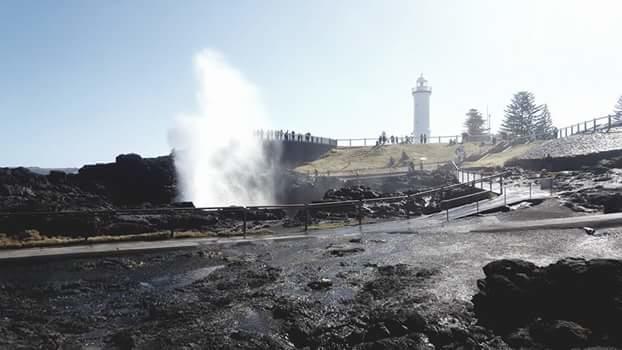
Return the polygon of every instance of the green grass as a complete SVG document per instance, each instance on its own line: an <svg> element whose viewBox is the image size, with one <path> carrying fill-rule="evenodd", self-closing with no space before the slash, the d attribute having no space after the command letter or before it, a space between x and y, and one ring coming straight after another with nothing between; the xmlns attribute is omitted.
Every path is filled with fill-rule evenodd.
<svg viewBox="0 0 622 350"><path fill-rule="evenodd" d="M496 167L501 167L509 160L520 156L526 153L533 148L539 145L546 141L536 141L528 144L523 144L515 145L508 149L502 152L498 153L490 154L481 159L477 161L471 162L465 162L463 165L464 168Z"/></svg>
<svg viewBox="0 0 622 350"><path fill-rule="evenodd" d="M411 160L418 164L421 157L426 157L425 162L445 162L455 159L455 151L458 145L438 144L407 144L405 145L391 145L349 148L340 148L334 149L315 161L299 166L294 170L303 173L308 173L312 175L316 169L319 173L324 173L328 171L335 173L342 171L351 171L355 170L362 171L369 169L388 168L391 156L397 163L400 159L403 151L405 152ZM468 143L463 146L467 155L482 153L489 149L490 145L481 146L475 143ZM407 164L397 164L394 166L407 166Z"/></svg>

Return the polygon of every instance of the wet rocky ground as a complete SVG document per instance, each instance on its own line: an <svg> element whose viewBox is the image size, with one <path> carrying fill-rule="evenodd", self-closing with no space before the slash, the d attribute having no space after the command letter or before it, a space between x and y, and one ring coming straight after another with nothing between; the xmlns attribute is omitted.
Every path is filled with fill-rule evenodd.
<svg viewBox="0 0 622 350"><path fill-rule="evenodd" d="M0 268L0 348L89 349L347 349L445 349L507 349L509 339L506 333L480 326L471 299L478 291L477 280L486 277L481 267L493 261L506 258L528 260L542 267L566 256L589 258L621 258L620 228L612 228L602 235L588 235L582 230L549 230L502 233L469 233L469 227L529 216L530 211L573 215L571 210L554 201L547 201L518 215L519 211L469 218L441 226L409 226L393 231L332 236L320 235L308 239L276 242L256 242L204 247L196 249L93 258L2 264Z"/></svg>
<svg viewBox="0 0 622 350"><path fill-rule="evenodd" d="M561 199L564 204L575 211L584 212L599 212L610 213L622 211L622 169L615 168L611 169L602 166L580 171L566 171L555 174L555 182L556 190Z"/></svg>

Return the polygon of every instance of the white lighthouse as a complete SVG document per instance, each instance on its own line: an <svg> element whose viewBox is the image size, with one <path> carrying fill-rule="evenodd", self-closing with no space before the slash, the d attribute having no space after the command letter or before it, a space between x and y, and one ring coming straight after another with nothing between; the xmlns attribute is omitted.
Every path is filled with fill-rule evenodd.
<svg viewBox="0 0 622 350"><path fill-rule="evenodd" d="M431 93L431 87L429 87L425 78L421 75L417 80L416 88L411 89L414 100L414 126L413 135L416 143L420 143L423 135L425 135L425 140L429 140L430 136L430 104L429 104Z"/></svg>

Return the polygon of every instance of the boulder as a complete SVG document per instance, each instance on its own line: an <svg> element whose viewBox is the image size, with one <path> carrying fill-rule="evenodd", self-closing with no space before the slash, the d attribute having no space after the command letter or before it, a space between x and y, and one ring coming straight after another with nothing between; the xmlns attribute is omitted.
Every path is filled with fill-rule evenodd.
<svg viewBox="0 0 622 350"><path fill-rule="evenodd" d="M532 325L529 332L533 338L535 340L552 349L561 349L582 348L586 346L592 333L590 330L574 322L561 320L545 321L539 320Z"/></svg>
<svg viewBox="0 0 622 350"><path fill-rule="evenodd" d="M502 260L491 262L484 267L485 279L479 280L477 284L479 291L473 298L474 310L480 323L505 336L509 344L518 344L528 341L520 329L530 327L530 334L535 340L553 348L568 348L572 346L583 346L588 342L598 344L616 339L618 345L622 345L622 300L622 260L606 259L587 260L580 258L566 258L545 267L538 267L529 262L518 260ZM593 339L589 336L596 333L601 338Z"/></svg>

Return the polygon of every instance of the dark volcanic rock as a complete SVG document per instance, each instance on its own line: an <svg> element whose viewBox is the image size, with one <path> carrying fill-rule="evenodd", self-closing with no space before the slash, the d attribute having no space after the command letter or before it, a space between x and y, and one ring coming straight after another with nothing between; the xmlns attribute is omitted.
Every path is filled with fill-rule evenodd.
<svg viewBox="0 0 622 350"><path fill-rule="evenodd" d="M338 189L332 189L326 192L324 196L324 200L329 201L344 201L349 200L370 199L379 198L383 196L380 192L375 191L368 187L362 186L354 186L352 187L346 187Z"/></svg>
<svg viewBox="0 0 622 350"><path fill-rule="evenodd" d="M135 347L135 343L134 339L130 330L122 330L112 335L111 340L112 343L121 350L131 350Z"/></svg>
<svg viewBox="0 0 622 350"><path fill-rule="evenodd" d="M155 205L169 204L174 201L176 195L175 184L175 168L172 156L166 156L154 158L143 158L136 154L118 155L115 163L88 165L80 169L75 181L83 187L95 193L99 193L111 198L114 204L120 206L134 206L149 203Z"/></svg>
<svg viewBox="0 0 622 350"><path fill-rule="evenodd" d="M33 173L24 168L0 168L0 211L21 212L99 209L110 209L114 207L134 207L146 205L167 205L173 202L176 196L175 183L175 170L172 157L144 158L134 154L118 156L115 163L90 165L81 168L77 174L66 174L55 170L46 176Z"/></svg>
<svg viewBox="0 0 622 350"><path fill-rule="evenodd" d="M603 207L603 210L605 214L610 213L622 212L622 193L617 192L610 195L605 199L604 199L602 203Z"/></svg>
<svg viewBox="0 0 622 350"><path fill-rule="evenodd" d="M591 335L591 331L574 322L559 320L555 320L553 321L536 321L530 328L530 333L534 339L553 349L565 349L581 347L585 347L588 343L589 339Z"/></svg>
<svg viewBox="0 0 622 350"><path fill-rule="evenodd" d="M609 259L586 260L577 258L566 258L546 267L540 268L528 262L517 260L503 260L492 262L484 267L486 278L478 281L479 293L472 297L476 314L480 323L507 337L509 343L518 344L529 340L520 329L528 327L531 338L553 348L582 347L589 343L600 345L613 342L617 345L622 345L622 283L622 261Z"/></svg>
<svg viewBox="0 0 622 350"><path fill-rule="evenodd" d="M333 283L330 279L323 278L316 281L309 282L308 285L311 289L315 289L316 290L321 289L325 289L331 287Z"/></svg>
<svg viewBox="0 0 622 350"><path fill-rule="evenodd" d="M348 255L359 253L365 251L365 249L360 247L333 247L328 250L328 254L341 257Z"/></svg>
<svg viewBox="0 0 622 350"><path fill-rule="evenodd" d="M24 168L0 168L0 212L25 212L46 211L111 208L111 204L106 198L83 189L71 180L73 175L64 176L53 174L46 176L33 173Z"/></svg>
<svg viewBox="0 0 622 350"><path fill-rule="evenodd" d="M441 201L464 196L481 192L481 197L475 198L469 198L452 203L451 207L463 205L478 200L490 197L488 193L479 189L468 186L459 186L425 196L416 196L406 199L395 199L388 202L364 202L361 209L363 216L373 218L391 218L435 213L441 210ZM352 201L391 197L401 197L415 194L419 191L381 193L365 186L360 185L328 190L324 197L324 201L330 202L337 201ZM337 207L310 210L312 217L323 219L332 218L356 218L359 214L356 203ZM448 180L446 184L452 181Z"/></svg>

